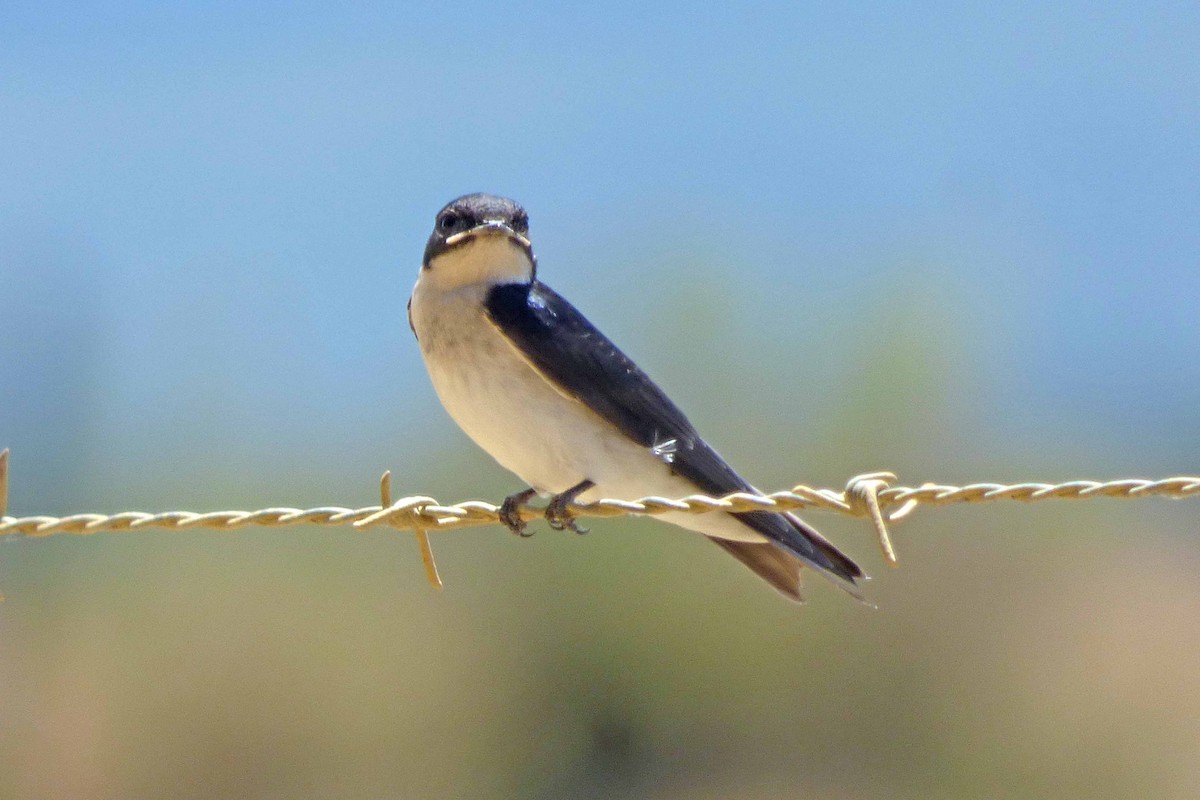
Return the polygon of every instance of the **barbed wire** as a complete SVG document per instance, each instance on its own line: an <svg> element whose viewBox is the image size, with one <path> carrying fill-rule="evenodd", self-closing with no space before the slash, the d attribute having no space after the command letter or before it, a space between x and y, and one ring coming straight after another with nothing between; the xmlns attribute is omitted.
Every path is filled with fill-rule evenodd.
<svg viewBox="0 0 1200 800"><path fill-rule="evenodd" d="M886 525L906 517L916 508L1003 501L1030 502L1053 499L1079 500L1100 497L1123 499L1158 497L1177 499L1200 496L1200 477L1184 476L1159 479L1078 480L1054 484L1029 482L1013 484L978 483L961 486L926 483L914 488L892 486L895 474L880 472L855 476L842 491L797 485L790 490L767 494L733 493L719 498L698 494L680 498L646 497L635 500L606 499L568 506L573 517L653 516L670 512L701 513L820 509L872 520L883 557L892 567L898 562ZM427 496L414 495L392 501L390 473L384 472L380 484L380 505L355 508L327 506L305 509L274 507L250 511L173 511L154 513L130 511L113 514L83 513L61 517L45 516L9 517L7 511L9 450L0 451L0 536L36 538L62 534L85 535L157 528L180 531L200 528L230 531L248 527L283 527L300 525L349 526L358 529L384 527L416 533L427 577L434 586L441 587L427 532L500 524L500 506L486 501L470 500L447 505ZM521 519L527 522L542 518L544 510L526 505L517 510Z"/></svg>

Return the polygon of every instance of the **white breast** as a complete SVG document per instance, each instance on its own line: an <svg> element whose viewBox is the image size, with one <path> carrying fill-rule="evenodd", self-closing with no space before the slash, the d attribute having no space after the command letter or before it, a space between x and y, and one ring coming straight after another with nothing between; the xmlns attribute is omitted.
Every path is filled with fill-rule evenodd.
<svg viewBox="0 0 1200 800"><path fill-rule="evenodd" d="M449 291L428 289L419 282L412 296L411 317L434 389L451 417L474 441L501 464L543 494L561 493L586 479L597 485L579 499L587 501L608 497L632 500L647 495L682 496L696 492L695 486L673 474L663 460L607 424L581 402L562 393L531 366L487 318L483 306L485 288L476 284ZM762 542L762 537L726 514L671 515L671 523L725 538Z"/></svg>

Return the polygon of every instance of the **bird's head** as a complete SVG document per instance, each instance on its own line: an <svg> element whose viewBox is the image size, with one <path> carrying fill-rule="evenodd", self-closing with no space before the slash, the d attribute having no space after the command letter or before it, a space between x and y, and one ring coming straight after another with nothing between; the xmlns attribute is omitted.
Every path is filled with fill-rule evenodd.
<svg viewBox="0 0 1200 800"><path fill-rule="evenodd" d="M503 197L479 193L461 196L447 204L438 214L424 253L421 280L435 282L442 290L473 285L493 285L505 283L528 283L534 279L536 261L528 235L528 215L519 203Z"/></svg>

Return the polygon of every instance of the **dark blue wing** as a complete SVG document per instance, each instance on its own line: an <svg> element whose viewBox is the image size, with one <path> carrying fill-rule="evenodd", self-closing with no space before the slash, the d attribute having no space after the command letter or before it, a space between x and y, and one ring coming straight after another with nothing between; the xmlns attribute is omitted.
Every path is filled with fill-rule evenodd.
<svg viewBox="0 0 1200 800"><path fill-rule="evenodd" d="M671 449L670 469L710 495L753 490L700 436L681 411L644 372L566 300L544 284L536 281L530 284L503 284L491 289L485 302L488 316L498 328L543 375L643 447ZM850 582L862 575L860 568L795 516L764 512L736 513L744 523L817 567L825 569Z"/></svg>

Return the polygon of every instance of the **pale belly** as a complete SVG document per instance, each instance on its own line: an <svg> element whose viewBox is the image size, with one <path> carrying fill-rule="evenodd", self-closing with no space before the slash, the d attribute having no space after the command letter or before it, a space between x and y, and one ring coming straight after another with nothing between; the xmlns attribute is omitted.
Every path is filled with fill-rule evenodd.
<svg viewBox="0 0 1200 800"><path fill-rule="evenodd" d="M588 479L596 485L579 498L584 502L605 498L632 499L653 495L678 498L698 491L691 483L672 473L667 462L605 423L581 402L559 392L527 363L501 333L483 316L480 301L467 295L444 300L436 315L414 295L413 320L431 380L443 406L465 433L502 465L543 494L559 494ZM759 542L764 538L727 514L668 514L663 519L679 526L724 538Z"/></svg>

